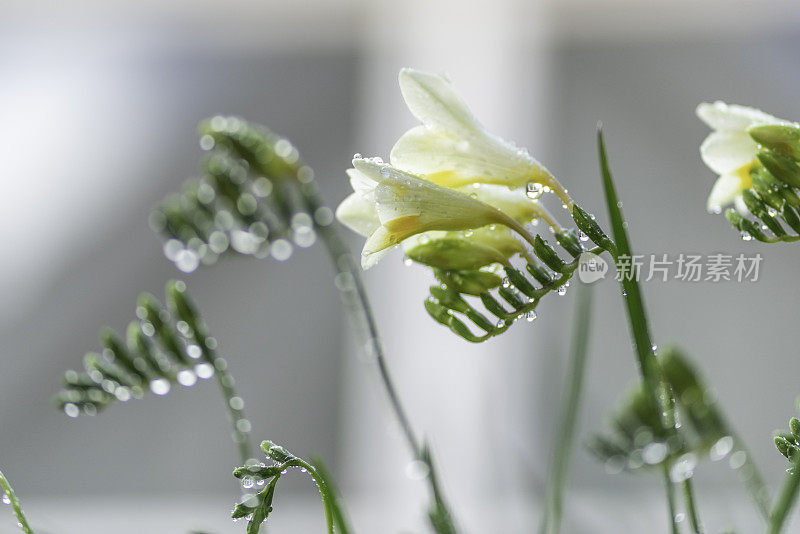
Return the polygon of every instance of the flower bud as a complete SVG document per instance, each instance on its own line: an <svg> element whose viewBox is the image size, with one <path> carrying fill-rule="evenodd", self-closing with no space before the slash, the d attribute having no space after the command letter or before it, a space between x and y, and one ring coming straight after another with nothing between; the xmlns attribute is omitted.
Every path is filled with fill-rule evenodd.
<svg viewBox="0 0 800 534"><path fill-rule="evenodd" d="M781 155L800 161L800 129L796 126L780 124L772 124L768 125L755 126L748 129L748 134L759 144Z"/></svg>
<svg viewBox="0 0 800 534"><path fill-rule="evenodd" d="M437 239L430 242L418 245L406 251L407 256L412 260L433 267L448 271L474 271L482 267L495 263L507 264L509 260L497 250L482 244L461 239L447 238L445 239Z"/></svg>
<svg viewBox="0 0 800 534"><path fill-rule="evenodd" d="M482 271L447 271L436 269L434 271L437 279L449 287L453 288L460 293L477 296L500 285L502 281L501 277L493 273Z"/></svg>
<svg viewBox="0 0 800 534"><path fill-rule="evenodd" d="M800 168L794 160L772 152L762 151L758 153L758 159L771 174L786 184L796 188L800 187Z"/></svg>

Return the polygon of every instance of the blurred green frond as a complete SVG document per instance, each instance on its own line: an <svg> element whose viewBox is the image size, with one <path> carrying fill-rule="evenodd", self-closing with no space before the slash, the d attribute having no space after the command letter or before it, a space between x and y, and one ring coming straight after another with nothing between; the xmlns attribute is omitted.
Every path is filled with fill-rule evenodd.
<svg viewBox="0 0 800 534"><path fill-rule="evenodd" d="M608 435L595 437L589 445L590 450L605 463L608 471L635 471L658 467L668 472L672 482L689 481L698 462L706 457L716 462L727 458L731 468L737 470L749 494L762 516L769 517L770 499L769 492L749 452L724 417L709 388L685 356L676 349L668 349L657 356L657 366L665 388L664 395L672 395L676 402L675 425L666 433L658 422L659 417L641 386L631 392L611 422L612 430Z"/></svg>
<svg viewBox="0 0 800 534"><path fill-rule="evenodd" d="M339 533L348 534L350 530L341 507L334 485L322 463L313 464L296 456L284 448L269 441L263 441L260 448L271 462L268 464L251 462L234 470L233 475L241 481L244 492L242 499L233 509L232 518L236 520L243 518L247 520L247 534L257 534L273 510L273 502L277 485L280 478L288 473L288 469L298 469L301 473L308 474L316 484L320 494L326 518L327 530L329 534Z"/></svg>
<svg viewBox="0 0 800 534"><path fill-rule="evenodd" d="M698 460L707 456L715 461L743 451L733 451L738 444L729 427L722 416L711 393L687 359L675 349L668 349L658 356L657 362L664 384L674 396L677 409L675 430L667 432L660 421L660 416L641 385L630 392L611 422L612 432L607 436L598 436L591 442L590 447L597 457L606 462L610 470L623 470L632 471L666 465L672 469L671 476L676 482L690 477Z"/></svg>
<svg viewBox="0 0 800 534"><path fill-rule="evenodd" d="M440 285L430 287L430 296L425 302L425 307L431 317L467 341L478 343L502 334L518 319L535 320L537 307L542 298L551 293L564 294L581 262L582 253L587 252L598 255L606 251L616 256L616 248L613 242L587 212L575 205L573 209L573 218L577 228L555 232L555 240L563 251L560 255L553 246L537 233L532 257L525 263L524 270L507 265L500 268L504 276L485 271L448 271L433 269ZM595 245L591 249L583 246L589 241Z"/></svg>
<svg viewBox="0 0 800 534"><path fill-rule="evenodd" d="M249 123L239 118L217 116L201 123L199 130L201 147L208 152L201 165L202 177L185 182L182 193L168 197L151 215L151 226L165 238L164 253L182 271L191 272L201 264L214 264L220 256L233 253L263 258L270 256L284 261L291 256L294 246L309 247L316 241L315 227L331 225L333 212L318 202L313 170L301 161L297 149L287 140L258 125Z"/></svg>
<svg viewBox="0 0 800 534"><path fill-rule="evenodd" d="M726 211L725 216L732 226L741 232L743 238L747 240L754 239L765 243L792 242L800 240L800 128L789 125L766 125L749 128L748 133L759 145L758 160L749 171L751 186L742 192L742 201L753 218L749 218L732 208Z"/></svg>
<svg viewBox="0 0 800 534"><path fill-rule="evenodd" d="M67 371L63 377L64 388L53 400L68 416L95 415L114 402L140 398L148 391L158 395L165 395L176 385L191 387L200 380L215 377L220 387L233 430L232 437L238 448L242 462L250 457L249 433L251 425L244 415L242 399L234 392L234 380L227 369L227 362L216 354L217 341L210 333L195 304L188 294L183 281L171 281L166 284L166 307L162 306L152 294L144 293L139 296L136 311L137 319L129 324L125 341L109 327L100 332L101 352L85 354L83 372Z"/></svg>

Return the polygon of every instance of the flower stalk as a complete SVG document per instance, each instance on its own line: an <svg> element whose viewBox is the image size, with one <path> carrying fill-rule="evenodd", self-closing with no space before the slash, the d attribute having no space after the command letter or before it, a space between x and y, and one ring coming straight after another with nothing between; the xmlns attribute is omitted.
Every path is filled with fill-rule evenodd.
<svg viewBox="0 0 800 534"><path fill-rule="evenodd" d="M18 522L20 529L26 534L34 534L22 509L21 504L16 494L4 474L0 470L0 490L1 488L4 495L3 502L11 505L14 514Z"/></svg>

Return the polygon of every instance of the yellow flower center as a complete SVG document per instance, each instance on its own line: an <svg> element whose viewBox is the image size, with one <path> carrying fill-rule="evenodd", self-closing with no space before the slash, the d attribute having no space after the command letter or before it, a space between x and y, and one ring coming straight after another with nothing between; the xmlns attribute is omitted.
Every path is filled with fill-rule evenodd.
<svg viewBox="0 0 800 534"><path fill-rule="evenodd" d="M752 181L750 172L761 163L759 161L756 157L756 159L734 171L730 174L737 177L740 181L740 192L744 190L752 187Z"/></svg>

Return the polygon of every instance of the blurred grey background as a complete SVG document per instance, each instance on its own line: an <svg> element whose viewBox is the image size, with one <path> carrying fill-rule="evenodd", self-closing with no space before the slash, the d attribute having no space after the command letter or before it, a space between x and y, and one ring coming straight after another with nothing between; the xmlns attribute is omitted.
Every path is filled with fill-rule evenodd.
<svg viewBox="0 0 800 534"><path fill-rule="evenodd" d="M134 316L136 295L147 290L162 298L166 280L185 278L231 366L257 439L273 439L301 455L322 454L340 482L356 527L361 532L423 532L424 485L406 476L407 454L399 440L373 367L356 356L322 249L303 250L285 263L234 258L184 277L161 255L161 244L146 225L150 207L195 172L199 156L194 132L197 121L214 113L234 113L264 124L294 140L312 167L331 206L349 193L344 173L354 152L386 156L394 140L414 123L399 94L395 74L404 65L448 73L480 119L495 132L528 148L558 176L580 203L604 218L594 142L595 123L601 118L636 253L762 253L765 257L758 283L648 282L644 287L657 343L680 343L703 370L774 488L779 485L785 463L772 446L771 434L794 415L800 363L795 356L796 253L791 246L766 247L741 241L722 218L705 214L705 199L715 177L699 161L698 146L708 131L693 115L696 103L718 99L756 106L780 117L800 119L800 10L797 2L588 1L464 4L456 1L260 3L238 0L231 2L4 2L0 8L0 153L3 208L0 213L0 466L12 481L42 532L115 532L243 531L226 518L238 492L230 471L237 461L215 384L202 383L186 391L112 407L98 418L67 419L49 404L64 370L79 367L84 352L97 349L96 333L103 324L121 330ZM421 306L431 277L419 267L405 268L396 254L366 274L399 388L418 430L433 442L451 499L466 532L530 532L535 528L565 368L573 294L544 300L536 323L516 325L507 336L478 347L465 344L428 319ZM658 477L610 475L578 446L565 515L567 532L667 532ZM609 280L596 286L595 317L580 442L598 430L636 374L618 288ZM743 533L762 528L734 474L723 464L702 464L697 473L700 505L711 533L733 524ZM321 532L322 516L309 480L288 479L279 495L273 532ZM0 513L0 532L14 531L10 513Z"/></svg>

